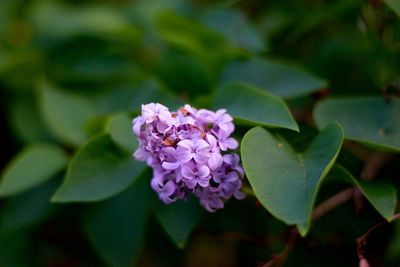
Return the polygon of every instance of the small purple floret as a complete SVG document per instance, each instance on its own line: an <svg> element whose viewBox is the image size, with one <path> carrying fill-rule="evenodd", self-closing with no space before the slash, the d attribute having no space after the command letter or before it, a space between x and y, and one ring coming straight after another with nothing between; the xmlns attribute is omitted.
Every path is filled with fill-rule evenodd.
<svg viewBox="0 0 400 267"><path fill-rule="evenodd" d="M144 161L153 168L153 176L151 183L153 190L157 192L160 199L167 204L174 202L180 199L187 199L190 193L198 197L202 206L211 212L224 207L224 203L230 198L243 199L246 195L240 191L244 174L239 155L227 151L238 147L238 142L230 136L234 130L233 118L227 113L225 109L221 109L215 112L204 109L197 110L186 104L176 112L170 112L167 107L157 103L142 105L141 115L133 120L133 133L138 137L140 145L133 155L138 160Z"/></svg>

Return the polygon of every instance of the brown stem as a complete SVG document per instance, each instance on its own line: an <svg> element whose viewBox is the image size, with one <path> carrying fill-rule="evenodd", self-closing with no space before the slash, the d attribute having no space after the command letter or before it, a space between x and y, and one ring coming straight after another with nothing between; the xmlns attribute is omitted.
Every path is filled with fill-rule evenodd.
<svg viewBox="0 0 400 267"><path fill-rule="evenodd" d="M365 246L367 245L367 241L370 234L374 231L382 226L392 222L398 219L400 219L400 213L398 213L394 215L386 221L381 222L373 226L364 234L356 239L357 245L357 254L360 259L360 261L362 260L367 261L365 257Z"/></svg>
<svg viewBox="0 0 400 267"><path fill-rule="evenodd" d="M316 207L312 215L312 222L318 219L324 215L338 206L346 202L352 198L356 189L352 187L344 190L327 199ZM270 260L261 266L264 267L282 266L287 259L295 244L300 237L300 235L298 231L296 227L292 228L286 245L284 249L278 254L272 256Z"/></svg>
<svg viewBox="0 0 400 267"><path fill-rule="evenodd" d="M353 198L356 189L352 187L344 190L338 193L326 200L316 207L312 215L312 221L316 220L336 207L348 201L352 198Z"/></svg>
<svg viewBox="0 0 400 267"><path fill-rule="evenodd" d="M365 161L364 167L360 175L362 179L367 180L372 180L383 166L388 162L394 158L395 157L391 154L384 153L380 152L373 152Z"/></svg>

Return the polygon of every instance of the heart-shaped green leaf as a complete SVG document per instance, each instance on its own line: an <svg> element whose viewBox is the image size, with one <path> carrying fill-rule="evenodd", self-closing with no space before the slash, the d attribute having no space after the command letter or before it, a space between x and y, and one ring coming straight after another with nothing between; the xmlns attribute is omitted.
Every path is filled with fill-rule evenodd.
<svg viewBox="0 0 400 267"><path fill-rule="evenodd" d="M397 194L396 190L394 186L388 183L379 181L366 181L357 179L343 167L337 164L335 164L329 173L327 178L332 179L339 179L351 183L360 189L360 190L366 198L372 205L382 216L388 220L394 215L395 208L397 199Z"/></svg>
<svg viewBox="0 0 400 267"><path fill-rule="evenodd" d="M199 205L197 201L192 197L188 202L180 201L176 203L169 205L163 205L160 201L155 211L157 218L164 229L171 238L179 248L183 249L185 246L189 236L199 219L203 215L204 211Z"/></svg>
<svg viewBox="0 0 400 267"><path fill-rule="evenodd" d="M335 121L341 124L344 130L344 134L345 138L361 142L383 149L395 151L400 151L400 100L394 99L387 101L382 97L374 96L370 97L344 98L329 99L319 102L315 108L313 114L318 127L322 128L331 122Z"/></svg>
<svg viewBox="0 0 400 267"><path fill-rule="evenodd" d="M285 104L280 98L263 91L255 87L248 85L236 83L233 83L218 89L215 101L216 108L226 108L230 114L235 117L237 123L243 122L246 124L257 124L272 127L278 127L285 128L297 131L299 130L298 125L291 115L289 110Z"/></svg>
<svg viewBox="0 0 400 267"><path fill-rule="evenodd" d="M123 267L127 267L134 266L141 249L146 230L146 224L150 209L150 188L146 179L141 179L125 192L115 197L100 203L91 206L84 221L85 230L93 247L105 260L110 266Z"/></svg>
<svg viewBox="0 0 400 267"><path fill-rule="evenodd" d="M51 201L60 202L85 201L98 201L112 196L120 192L125 189L137 179L144 170L145 165L140 162L134 160L131 155L121 150L112 140L108 134L103 134L93 138L79 150L72 160L68 169L66 177L64 182L53 197Z"/></svg>
<svg viewBox="0 0 400 267"><path fill-rule="evenodd" d="M245 61L234 62L228 65L223 71L220 80L221 85L227 84L233 82L243 82L251 84L275 95L285 98L290 98L308 94L319 90L327 84L324 81L313 76L295 67L273 61L257 58Z"/></svg>
<svg viewBox="0 0 400 267"><path fill-rule="evenodd" d="M311 213L322 178L326 175L332 166L339 152L343 139L341 127L337 124L331 124L317 136L303 153L298 153L284 140L259 127L252 128L244 137L241 146L241 151L244 169L251 185L257 197L266 209L271 212L274 216L288 224L296 224L301 234L305 235L309 228Z"/></svg>
<svg viewBox="0 0 400 267"><path fill-rule="evenodd" d="M67 156L63 150L55 145L43 144L35 144L26 148L12 160L6 168L2 176L0 184L0 196L8 196L16 194L35 187L51 178L63 169L66 165L68 160Z"/></svg>

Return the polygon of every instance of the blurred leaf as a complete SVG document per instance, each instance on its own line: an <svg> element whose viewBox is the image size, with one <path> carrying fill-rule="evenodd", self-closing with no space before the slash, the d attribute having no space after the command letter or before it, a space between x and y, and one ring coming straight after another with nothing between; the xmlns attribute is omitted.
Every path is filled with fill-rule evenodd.
<svg viewBox="0 0 400 267"><path fill-rule="evenodd" d="M15 15L15 10L17 6L14 2L21 2L17 0L2 0L1 4L0 15L0 40L2 39L13 18L16 14Z"/></svg>
<svg viewBox="0 0 400 267"><path fill-rule="evenodd" d="M34 226L40 223L48 217L54 209L49 200L59 182L58 180L52 180L40 186L20 195L8 199L3 209L0 222L0 232L21 231Z"/></svg>
<svg viewBox="0 0 400 267"><path fill-rule="evenodd" d="M81 34L94 35L103 38L109 38L122 37L127 40L138 40L140 36L139 30L132 24L116 9L111 6L93 5L76 8L53 1L37 1L31 6L30 18L37 32L43 35L54 38L66 38Z"/></svg>
<svg viewBox="0 0 400 267"><path fill-rule="evenodd" d="M89 140L74 156L70 164L64 181L53 197L51 201L58 202L99 201L117 194L131 185L140 175L143 172L145 165L133 159L131 153L127 154L114 144L111 138L108 134L101 134Z"/></svg>
<svg viewBox="0 0 400 267"><path fill-rule="evenodd" d="M0 266L7 267L27 267L32 266L32 260L30 256L32 256L30 252L29 240L25 232L21 232L13 234L0 234Z"/></svg>
<svg viewBox="0 0 400 267"><path fill-rule="evenodd" d="M384 0L385 3L400 17L400 2L397 0Z"/></svg>
<svg viewBox="0 0 400 267"><path fill-rule="evenodd" d="M148 182L144 179L141 179L125 192L113 198L91 206L84 221L85 231L92 245L110 266L121 267L129 267L134 265L139 255L144 237L149 213L150 194Z"/></svg>
<svg viewBox="0 0 400 267"><path fill-rule="evenodd" d="M232 52L232 50L222 36L218 33L206 28L196 21L170 12L164 12L159 14L156 21L157 28L161 39L172 45L198 55L206 57L214 56L219 57L226 55Z"/></svg>
<svg viewBox="0 0 400 267"><path fill-rule="evenodd" d="M368 144L383 149L396 151L400 151L400 100L394 98L386 102L383 97L373 96L364 96L355 98L334 98L321 101L317 104L313 112L314 118L319 128L323 128L332 121L336 121L341 124L344 130L344 134L345 138Z"/></svg>
<svg viewBox="0 0 400 267"><path fill-rule="evenodd" d="M300 69L281 63L259 58L254 58L250 60L234 62L226 66L221 75L220 81L220 85L224 85L233 82L245 82L256 86L271 93L284 98L290 98L307 94L317 91L327 85L324 81L309 74Z"/></svg>
<svg viewBox="0 0 400 267"><path fill-rule="evenodd" d="M166 106L172 110L178 109L186 103L176 95L169 91L165 88L158 82L154 80L147 80L138 85L135 89L135 96L131 100L131 110L138 111L141 109L141 105L153 102L160 103Z"/></svg>
<svg viewBox="0 0 400 267"><path fill-rule="evenodd" d="M194 95L203 94L211 91L213 86L213 69L208 68L207 64L196 58L192 54L179 51L169 50L160 58L157 67L157 74L166 85L173 90L185 94L190 93L188 94ZM215 61L211 60L207 63L211 63Z"/></svg>
<svg viewBox="0 0 400 267"><path fill-rule="evenodd" d="M75 146L80 144L86 140L86 135L84 129L85 122L91 117L95 115L95 111L88 100L84 98L59 89L54 88L51 84L44 82L40 84L40 102L43 116L50 130L61 140L66 143Z"/></svg>
<svg viewBox="0 0 400 267"><path fill-rule="evenodd" d="M396 195L397 195L395 187L391 184L379 181L367 181L359 180L350 174L346 169L339 165L335 164L329 173L327 178L337 178L348 182L354 185L360 189L362 193L372 205L382 216L388 220L394 215L395 208L397 199Z"/></svg>
<svg viewBox="0 0 400 267"><path fill-rule="evenodd" d="M18 67L22 65L29 65L31 66L36 63L42 59L39 51L33 50L21 50L9 51L5 52L0 50L0 76L1 76L10 71L14 70Z"/></svg>
<svg viewBox="0 0 400 267"><path fill-rule="evenodd" d="M193 229L196 225L202 215L203 215L204 211L199 205L196 199L190 198L188 202L179 201L170 205L165 205L159 201L155 211L157 218L161 225L174 242L180 249L184 248L191 233Z"/></svg>
<svg viewBox="0 0 400 267"><path fill-rule="evenodd" d="M60 148L56 146L47 144L35 144L27 147L21 152L8 164L3 173L0 185L0 196L8 196L16 194L32 188L46 181L62 170L65 166L68 160L64 151Z"/></svg>
<svg viewBox="0 0 400 267"><path fill-rule="evenodd" d="M235 117L238 121L238 123L243 122L250 124L258 124L273 127L278 127L285 128L297 131L299 130L297 124L291 115L289 110L285 104L280 98L270 94L250 85L235 83L224 86L216 91L217 93L215 101L215 106L218 108L223 108L227 109L228 113Z"/></svg>
<svg viewBox="0 0 400 267"><path fill-rule="evenodd" d="M342 142L342 131L339 125L335 124L331 124L320 133L303 153L296 153L290 145L283 139L273 135L262 128L258 127L252 129L244 136L241 146L241 152L244 168L247 176L256 196L268 211L281 220L288 224L296 224L300 232L303 236L308 232L310 224L310 218L317 194L322 180L334 163L339 152Z"/></svg>
<svg viewBox="0 0 400 267"><path fill-rule="evenodd" d="M256 53L263 52L264 48L263 40L261 34L257 32L253 26L249 23L244 15L240 12L236 10L230 9L212 9L202 17L203 24L219 33L224 36L226 40L227 40L237 48L243 48Z"/></svg>
<svg viewBox="0 0 400 267"><path fill-rule="evenodd" d="M132 84L143 78L143 73L131 57L131 55L121 47L116 47L116 45L93 38L75 38L69 42L65 42L48 51L48 57L53 58L47 68L47 75L52 79L72 87L86 89L86 91L93 91L94 86L104 87L106 85L115 86L116 83L126 82ZM129 47L124 49L129 50L134 48Z"/></svg>
<svg viewBox="0 0 400 267"><path fill-rule="evenodd" d="M138 146L138 142L137 138L133 135L132 128L132 121L133 119L129 117L126 113L121 113L113 115L109 120L106 127L107 131L110 135L111 139L121 148L130 153L134 152Z"/></svg>
<svg viewBox="0 0 400 267"><path fill-rule="evenodd" d="M28 143L41 142L45 142L54 141L54 139L47 130L45 126L44 122L39 112L37 103L33 97L28 96L26 100L19 99L11 105L10 118L9 122L15 133L23 142Z"/></svg>
<svg viewBox="0 0 400 267"><path fill-rule="evenodd" d="M386 251L386 256L393 260L397 259L396 263L397 262L400 256L400 221L395 221L394 224L394 232L388 245L388 247Z"/></svg>

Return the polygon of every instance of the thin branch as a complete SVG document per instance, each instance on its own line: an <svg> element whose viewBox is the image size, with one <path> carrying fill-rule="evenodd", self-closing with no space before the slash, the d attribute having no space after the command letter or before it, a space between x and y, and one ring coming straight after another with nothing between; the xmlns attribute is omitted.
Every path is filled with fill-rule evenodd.
<svg viewBox="0 0 400 267"><path fill-rule="evenodd" d="M344 190L338 193L326 200L316 207L312 215L312 221L316 220L336 207L348 201L353 198L356 189L352 187Z"/></svg>
<svg viewBox="0 0 400 267"><path fill-rule="evenodd" d="M357 254L360 260L360 264L361 266L361 262L368 262L365 257L365 247L367 244L368 238L372 232L381 227L396 220L400 219L400 213L398 213L394 215L386 221L381 222L373 226L365 233L361 236L356 239L357 245Z"/></svg>
<svg viewBox="0 0 400 267"><path fill-rule="evenodd" d="M348 201L353 198L354 193L356 189L352 187L344 190L340 192L329 198L316 207L312 215L312 222L318 219L324 215L338 206ZM292 228L286 245L284 249L277 255L273 255L269 261L265 263L262 267L274 267L272 266L278 267L282 266L287 259L294 246L301 236L298 231L296 227Z"/></svg>
<svg viewBox="0 0 400 267"><path fill-rule="evenodd" d="M395 157L391 154L384 153L380 152L374 152L369 155L369 156L365 161L363 169L360 175L362 179L367 180L372 180L383 166L394 158Z"/></svg>

